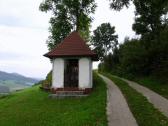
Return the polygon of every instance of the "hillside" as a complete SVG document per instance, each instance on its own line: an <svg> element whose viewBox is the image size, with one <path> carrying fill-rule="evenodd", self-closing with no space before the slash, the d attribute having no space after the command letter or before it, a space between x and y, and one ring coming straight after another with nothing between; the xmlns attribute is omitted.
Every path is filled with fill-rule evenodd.
<svg viewBox="0 0 168 126"><path fill-rule="evenodd" d="M11 90L9 91L19 90L33 85L33 84L38 82L39 80L32 78L26 77L17 73L9 73L1 71L0 72L0 84L1 86L5 86L9 88Z"/></svg>
<svg viewBox="0 0 168 126"><path fill-rule="evenodd" d="M102 79L98 76L94 76L94 87L93 91L90 95L90 96L82 98L74 98L56 99L52 99L48 98L48 93L44 92L45 91L40 90L38 86L34 86L30 88L14 93L6 97L2 98L0 98L0 126L107 126L106 109L106 86Z"/></svg>

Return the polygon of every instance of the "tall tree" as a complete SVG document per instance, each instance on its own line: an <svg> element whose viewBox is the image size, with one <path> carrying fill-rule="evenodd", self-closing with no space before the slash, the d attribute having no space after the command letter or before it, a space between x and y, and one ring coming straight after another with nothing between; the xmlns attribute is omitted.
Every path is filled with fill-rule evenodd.
<svg viewBox="0 0 168 126"><path fill-rule="evenodd" d="M91 43L94 47L95 52L99 55L100 59L100 60L104 60L102 59L107 55L110 50L115 50L113 49L117 48L118 42L118 35L115 35L115 27L113 27L109 24L111 23L105 23L101 24L101 25L97 27L97 29L93 31L93 35L92 38Z"/></svg>
<svg viewBox="0 0 168 126"><path fill-rule="evenodd" d="M150 39L152 40L158 38L159 33L163 28L164 30L165 25L164 23L163 16L167 14L167 10L165 5L168 5L168 1L166 0L134 0L134 4L136 8L135 16L135 23L133 25L133 30L137 32L135 33L142 35L142 37L145 37L146 35L150 35Z"/></svg>
<svg viewBox="0 0 168 126"><path fill-rule="evenodd" d="M133 30L139 35L141 35L140 39L125 39L125 42L118 47L117 54L115 51L110 55L106 56L104 62L102 62L99 68L106 71L109 70L117 74L125 74L133 76L138 76L136 75L145 76L153 76L156 78L162 79L163 80L167 80L168 72L168 0L110 0L111 2L110 7L115 10L120 11L124 6L128 7L132 2L135 6L135 22L133 25Z"/></svg>
<svg viewBox="0 0 168 126"><path fill-rule="evenodd" d="M51 25L49 29L50 33L50 35L48 38L47 42L49 50L50 50L59 44L71 31L75 30L81 33L81 35L85 37L86 38L88 38L89 34L89 30L92 19L93 18L89 15L95 12L96 5L95 0L45 0L45 1L41 3L39 8L40 8L41 11L46 12L51 11L53 16L50 19L50 23Z"/></svg>
<svg viewBox="0 0 168 126"><path fill-rule="evenodd" d="M164 24L165 18L164 20L163 16L166 16L168 11L168 1L166 0L109 0L111 1L110 6L112 9L117 10L121 10L124 6L128 7L130 5L130 1L131 3L132 1L135 6L136 11L135 12L135 22L133 25L133 30L138 34L144 36L149 35L152 37L149 39L154 39L155 36L159 34L157 33L165 26Z"/></svg>

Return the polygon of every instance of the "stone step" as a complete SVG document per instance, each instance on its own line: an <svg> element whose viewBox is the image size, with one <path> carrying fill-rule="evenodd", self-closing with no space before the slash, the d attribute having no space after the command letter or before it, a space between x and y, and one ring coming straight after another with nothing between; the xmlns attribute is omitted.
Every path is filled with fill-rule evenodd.
<svg viewBox="0 0 168 126"><path fill-rule="evenodd" d="M89 96L86 94L51 94L50 93L49 98L53 98L60 99L69 97L73 98L77 98Z"/></svg>
<svg viewBox="0 0 168 126"><path fill-rule="evenodd" d="M56 94L61 95L83 95L85 93L82 91L57 91Z"/></svg>

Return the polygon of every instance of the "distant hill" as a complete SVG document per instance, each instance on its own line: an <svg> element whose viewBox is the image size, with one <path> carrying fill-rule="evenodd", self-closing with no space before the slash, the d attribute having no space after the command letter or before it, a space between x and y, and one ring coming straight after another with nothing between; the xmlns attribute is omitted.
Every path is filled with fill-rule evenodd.
<svg viewBox="0 0 168 126"><path fill-rule="evenodd" d="M26 77L17 73L9 73L1 71L0 72L0 86L4 86L9 87L11 91L15 90L19 90L33 85L33 84L38 82L39 80L34 78Z"/></svg>

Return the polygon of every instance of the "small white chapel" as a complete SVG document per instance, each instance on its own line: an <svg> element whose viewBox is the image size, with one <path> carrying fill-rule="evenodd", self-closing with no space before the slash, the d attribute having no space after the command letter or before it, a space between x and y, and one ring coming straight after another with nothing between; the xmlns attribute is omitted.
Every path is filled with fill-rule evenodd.
<svg viewBox="0 0 168 126"><path fill-rule="evenodd" d="M52 63L52 85L51 90L54 95L58 92L63 91L81 91L84 93L82 94L87 94L91 92L93 84L92 83L92 62L94 61L98 61L98 57L96 53L93 52L79 34L78 32L73 32L68 36L57 46L52 50L44 55L46 57L50 58Z"/></svg>

